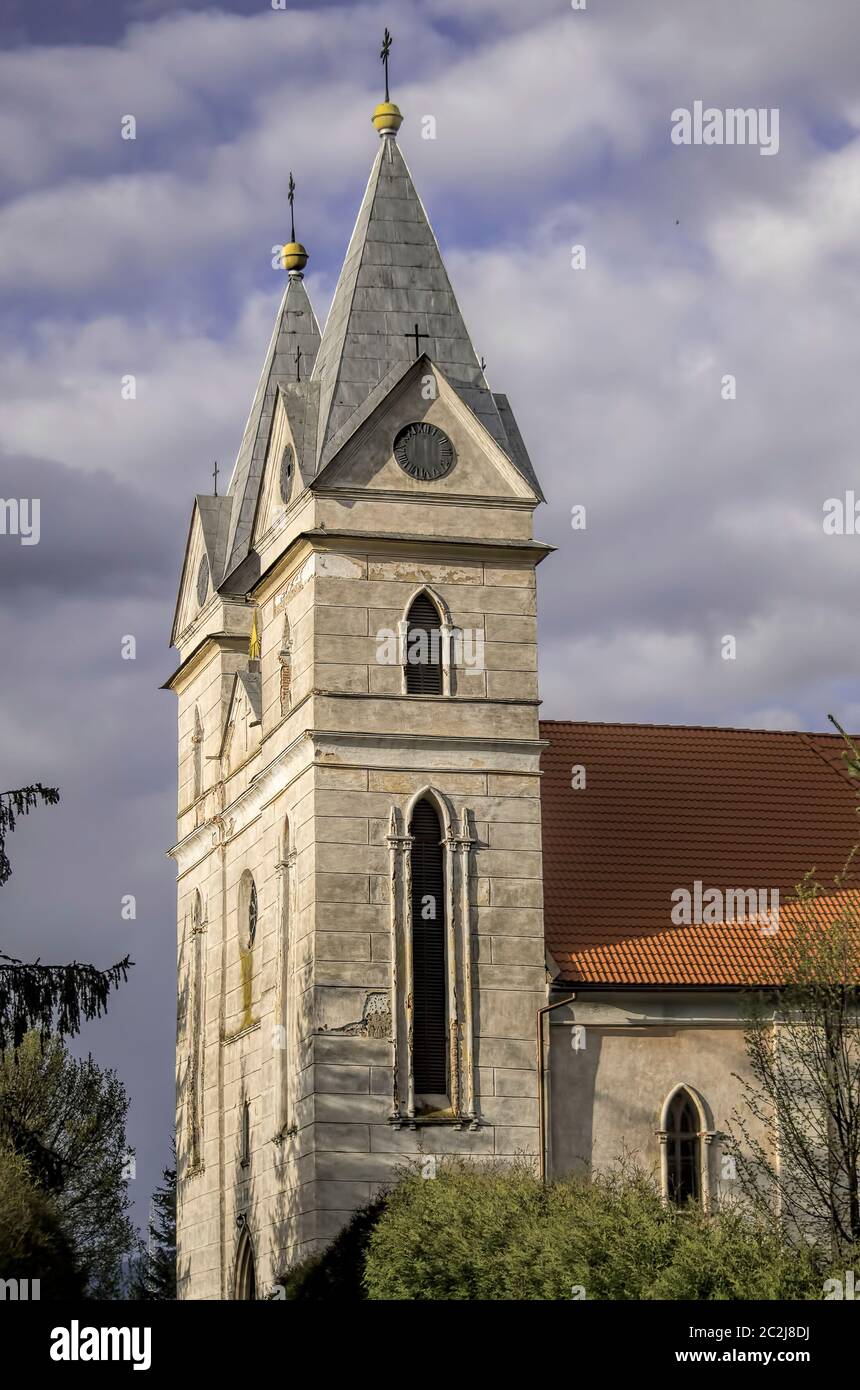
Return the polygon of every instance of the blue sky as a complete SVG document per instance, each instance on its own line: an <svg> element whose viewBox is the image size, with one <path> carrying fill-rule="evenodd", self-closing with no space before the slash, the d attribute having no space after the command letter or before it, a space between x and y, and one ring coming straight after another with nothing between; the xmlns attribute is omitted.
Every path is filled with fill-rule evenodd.
<svg viewBox="0 0 860 1390"><path fill-rule="evenodd" d="M15 876L3 892L0 943L17 954L112 961L129 950L139 964L107 1019L87 1030L84 1043L130 1085L142 1215L170 1142L174 1026L174 872L163 851L175 838L175 703L159 686L175 664L167 643L192 495L208 486L214 457L231 470L283 284L270 251L288 232L286 188L290 168L298 181L297 231L311 252L306 286L323 319L376 147L369 115L380 94L379 39L386 23L395 32L391 87L407 118L400 138L493 388L509 394L548 498L535 529L559 549L541 568L541 682L546 716L821 729L829 711L860 722L854 630L860 537L824 535L822 504L860 483L856 462L860 85L857 0L786 6L783 0L589 0L584 12L561 0L390 0L385 4L168 4L156 0L40 6L7 0L0 23L0 295L0 495L41 497L42 543L32 548L0 536L0 635L6 655L0 717L3 786L39 779L60 785L63 803L23 824L12 845ZM749 147L678 147L669 140L671 111L694 103L780 109L780 152L770 158ZM587 505L587 531L570 530L573 505ZM137 921L120 920L122 895L136 895ZM125 634L137 638L137 661L120 659ZM721 659L723 635L737 637L737 660ZM571 269L572 245L586 246L587 269ZM737 377L737 400L721 398L723 375ZM119 383L135 374L137 400L123 401ZM137 140L121 140L122 117L136 118ZM422 116L436 117L436 140L421 139Z"/></svg>

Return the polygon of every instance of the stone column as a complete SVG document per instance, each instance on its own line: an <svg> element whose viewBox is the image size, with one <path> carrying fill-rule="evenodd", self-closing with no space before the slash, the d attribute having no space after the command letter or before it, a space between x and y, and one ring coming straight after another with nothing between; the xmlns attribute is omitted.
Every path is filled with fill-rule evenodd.
<svg viewBox="0 0 860 1390"><path fill-rule="evenodd" d="M412 1063L412 998L413 992L412 965L411 914L408 910L411 891L411 861L409 852L413 837L398 834L396 809L392 806L387 841L389 852L390 924L390 980L391 998L390 1005L393 1059L392 1074L392 1107L390 1121L398 1125L403 1118L401 1087L401 1064L406 1061L406 1117L414 1120L414 1081ZM401 1011L399 971L400 941L403 937L403 1014L405 1022L405 1056L401 1051Z"/></svg>
<svg viewBox="0 0 860 1390"><path fill-rule="evenodd" d="M277 865L278 885L278 931L277 982L273 1044L276 1054L276 1091L274 1113L276 1142L281 1142L292 1121L294 1103L292 1082L295 1070L296 1048L294 1019L292 934L293 930L295 868L297 856L295 849L290 849Z"/></svg>
<svg viewBox="0 0 860 1390"><path fill-rule="evenodd" d="M462 1115L471 1128L477 1128L475 1107L473 985L471 933L470 878L472 837L469 829L468 810L462 809L460 832L455 841L459 866L459 878L460 938L463 967L462 1088Z"/></svg>
<svg viewBox="0 0 860 1390"><path fill-rule="evenodd" d="M451 1094L450 1098L452 1111L459 1119L462 1113L461 1098L460 1049L460 1024L458 994L458 959L455 908L455 878L456 874L458 839L450 828L444 840L445 917L448 990L449 1060Z"/></svg>

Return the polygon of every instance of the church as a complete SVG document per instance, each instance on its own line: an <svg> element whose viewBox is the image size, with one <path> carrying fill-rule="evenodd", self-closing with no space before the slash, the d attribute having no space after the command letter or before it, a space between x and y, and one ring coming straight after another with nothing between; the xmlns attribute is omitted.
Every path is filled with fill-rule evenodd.
<svg viewBox="0 0 860 1390"><path fill-rule="evenodd" d="M302 278L309 255L294 234L282 252L286 284L227 495L194 498L171 641L180 663L165 685L178 695L178 939L177 1104L179 1297L198 1299L265 1299L291 1264L322 1247L406 1165L461 1155L486 1163L528 1158L546 1176L599 1169L632 1151L653 1171L667 1199L718 1203L735 1180L723 1146L745 1069L742 1003L751 983L768 983L774 915L673 920L677 894L784 895L814 864L821 879L838 871L856 837L855 799L835 735L539 720L536 567L552 555L532 526L544 496L508 397L492 389L470 339L433 232L397 140L403 116L387 96L371 117L379 144L325 325L321 332Z"/></svg>

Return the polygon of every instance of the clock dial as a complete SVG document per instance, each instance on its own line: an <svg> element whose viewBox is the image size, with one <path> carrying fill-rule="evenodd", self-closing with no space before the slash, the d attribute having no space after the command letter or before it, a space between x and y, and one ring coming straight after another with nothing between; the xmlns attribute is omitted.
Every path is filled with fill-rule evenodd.
<svg viewBox="0 0 860 1390"><path fill-rule="evenodd" d="M419 481L434 481L446 475L455 463L455 451L450 440L441 429L425 422L418 422L407 425L399 431L394 442L393 450L397 463L406 474Z"/></svg>
<svg viewBox="0 0 860 1390"><path fill-rule="evenodd" d="M198 570L197 577L197 595L198 605L202 607L206 600L208 594L210 574L208 558L204 555L201 559Z"/></svg>

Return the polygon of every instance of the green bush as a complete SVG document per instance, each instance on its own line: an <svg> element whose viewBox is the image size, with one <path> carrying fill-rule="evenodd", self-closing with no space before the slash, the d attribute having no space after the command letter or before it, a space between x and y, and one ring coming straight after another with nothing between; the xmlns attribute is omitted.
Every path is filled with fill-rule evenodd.
<svg viewBox="0 0 860 1390"><path fill-rule="evenodd" d="M677 1216L678 1234L671 1263L659 1273L648 1296L655 1299L676 1300L814 1300L823 1297L822 1271L808 1248L791 1246L781 1235L777 1227L738 1209L728 1209L707 1220L696 1207Z"/></svg>
<svg viewBox="0 0 860 1390"><path fill-rule="evenodd" d="M569 1300L578 1285L588 1300L821 1298L823 1276L808 1251L788 1247L777 1231L734 1209L707 1219L695 1205L682 1211L664 1204L649 1177L630 1168L590 1180L570 1179L543 1187L527 1167L480 1167L460 1160L440 1164L436 1180L426 1181L410 1172L386 1198L366 1245L364 1279L368 1298L387 1300Z"/></svg>

